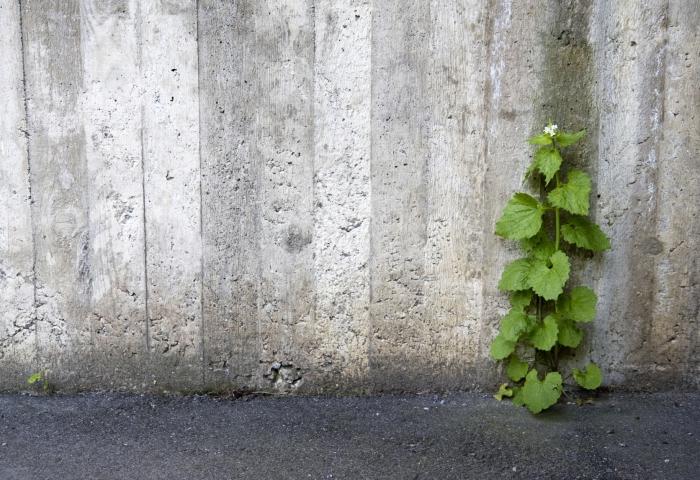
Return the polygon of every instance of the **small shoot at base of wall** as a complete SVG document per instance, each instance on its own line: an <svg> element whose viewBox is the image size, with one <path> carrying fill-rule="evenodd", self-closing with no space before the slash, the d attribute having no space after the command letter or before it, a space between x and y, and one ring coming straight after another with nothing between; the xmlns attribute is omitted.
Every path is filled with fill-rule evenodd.
<svg viewBox="0 0 700 480"><path fill-rule="evenodd" d="M45 394L49 395L49 394L53 393L53 386L49 383L48 378L48 372L46 371L32 373L27 379L27 384L33 388L36 392Z"/></svg>
<svg viewBox="0 0 700 480"><path fill-rule="evenodd" d="M499 289L510 294L511 309L501 320L499 333L491 343L491 356L496 360L505 362L507 375L513 384L503 384L494 396L499 400L509 396L514 404L527 407L530 412L536 414L556 404L564 391L564 379L572 378L582 389L595 390L602 384L602 373L598 366L590 361L583 370L575 369L564 378L560 372L560 355L579 346L584 334L581 325L595 320L597 298L593 290L585 286L567 287L571 269L570 255L586 251L597 253L610 249L610 242L599 226L588 219L591 179L584 171L569 168L564 179L562 149L576 143L584 137L586 131L571 133L560 131L550 121L542 133L529 139L529 143L538 147L526 175L538 184L540 191L539 199L521 191L510 199L496 225L495 233L505 239L518 241L526 256L509 263L504 269L499 284Z"/></svg>

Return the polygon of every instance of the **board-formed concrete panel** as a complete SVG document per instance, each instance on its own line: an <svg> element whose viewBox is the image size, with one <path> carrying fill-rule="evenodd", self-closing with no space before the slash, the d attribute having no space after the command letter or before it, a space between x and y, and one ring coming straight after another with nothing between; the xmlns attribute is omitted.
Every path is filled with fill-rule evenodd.
<svg viewBox="0 0 700 480"><path fill-rule="evenodd" d="M589 284L599 296L598 319L586 327L586 339L569 364L597 361L605 371L607 384L628 387L698 386L700 367L699 287L700 189L700 6L695 0L645 2L466 0L455 1L341 0L230 1L226 0L1 0L0 47L5 65L0 73L0 389L20 390L31 372L44 371L57 388L67 390L103 388L139 391L263 390L289 393L445 390L492 386L499 381L499 367L487 357L489 345L508 300L496 287L504 264L518 255L517 246L492 234L499 212L513 191L532 188L521 181L533 153L524 140L551 119L566 129L587 128L586 140L566 153L569 160L592 174L591 214L611 237L613 249L595 258L575 261L571 284Z"/></svg>

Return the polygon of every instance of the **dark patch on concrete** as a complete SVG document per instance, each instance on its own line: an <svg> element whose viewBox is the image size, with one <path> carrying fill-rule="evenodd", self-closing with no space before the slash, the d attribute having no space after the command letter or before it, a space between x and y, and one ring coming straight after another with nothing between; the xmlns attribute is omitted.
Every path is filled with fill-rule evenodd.
<svg viewBox="0 0 700 480"><path fill-rule="evenodd" d="M649 255L658 255L664 251L664 245L658 238L654 237L647 237L641 241L639 246L642 253Z"/></svg>
<svg viewBox="0 0 700 480"><path fill-rule="evenodd" d="M311 234L302 230L298 225L290 225L285 239L285 246L287 250L292 253L300 253L305 247L311 243L312 239Z"/></svg>
<svg viewBox="0 0 700 480"><path fill-rule="evenodd" d="M563 149L562 181L566 180L566 173L571 167L583 169L591 176L593 186L590 198L590 213L595 222L598 145L598 131L599 115L595 97L595 71L594 52L589 40L589 34L593 4L584 0L565 0L552 6L552 12L548 17L549 24L542 34L545 55L538 102L535 107L534 124L531 131L535 135L550 121L558 125L560 130L571 131L586 130L586 137L577 144ZM595 289L594 283L583 273L591 260L585 252L571 249L572 272L567 286L586 285ZM582 344L576 349L563 349L560 358L564 364L583 356L589 351L590 330L594 325L586 328ZM554 236L553 218L545 226ZM565 243L562 248L569 253L568 247Z"/></svg>
<svg viewBox="0 0 700 480"><path fill-rule="evenodd" d="M129 13L129 0L101 0L99 1L90 3L89 8L93 9L95 15L102 16L114 16L127 17Z"/></svg>
<svg viewBox="0 0 700 480"><path fill-rule="evenodd" d="M552 7L556 11L552 16L549 29L544 33L542 38L545 48L544 70L542 80L539 103L536 107L535 124L532 129L533 133L540 131L549 120L558 124L560 129L575 131L586 128L587 138L575 146L567 147L565 154L567 164L584 168L594 179L596 172L598 117L597 106L594 100L594 66L593 51L588 39L592 6L591 2L580 0L565 0Z"/></svg>
<svg viewBox="0 0 700 480"><path fill-rule="evenodd" d="M189 2L183 2L180 0L159 0L160 5L159 7L162 12L167 15L178 15L183 14L189 12L193 5Z"/></svg>

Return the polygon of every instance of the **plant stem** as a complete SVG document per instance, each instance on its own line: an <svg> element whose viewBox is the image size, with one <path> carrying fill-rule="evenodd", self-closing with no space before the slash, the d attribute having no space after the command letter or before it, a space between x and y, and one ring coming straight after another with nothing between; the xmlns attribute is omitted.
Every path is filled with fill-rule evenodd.
<svg viewBox="0 0 700 480"><path fill-rule="evenodd" d="M558 207L556 207L555 210L555 250L559 250L560 225L560 212ZM559 175L557 172L556 177L556 185L558 188L559 184Z"/></svg>

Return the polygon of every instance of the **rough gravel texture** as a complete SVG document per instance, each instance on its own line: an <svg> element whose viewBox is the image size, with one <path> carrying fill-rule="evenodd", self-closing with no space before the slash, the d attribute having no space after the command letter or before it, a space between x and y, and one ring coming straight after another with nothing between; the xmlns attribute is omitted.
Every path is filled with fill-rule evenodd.
<svg viewBox="0 0 700 480"><path fill-rule="evenodd" d="M0 396L0 476L3 480L76 479L421 479L513 478L536 479L694 479L700 466L700 394L670 393L664 394L605 394L582 407L570 402L536 417L524 410L480 394L321 398L317 397L250 397L239 398L130 396L106 394L48 397Z"/></svg>

